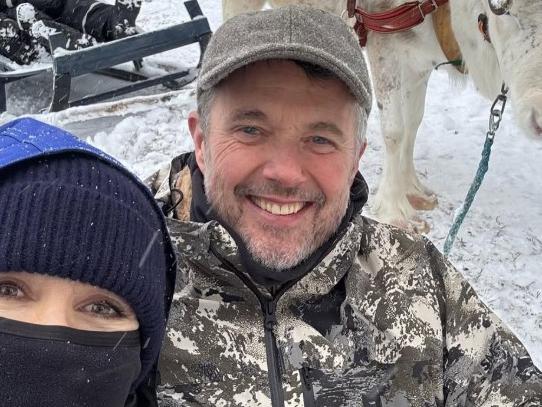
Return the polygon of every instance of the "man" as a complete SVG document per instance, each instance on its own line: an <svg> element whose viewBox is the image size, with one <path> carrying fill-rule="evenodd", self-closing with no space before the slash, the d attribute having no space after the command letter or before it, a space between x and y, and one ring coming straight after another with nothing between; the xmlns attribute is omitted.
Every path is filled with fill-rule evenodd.
<svg viewBox="0 0 542 407"><path fill-rule="evenodd" d="M540 406L542 402L542 376L519 341L478 298L472 288L425 238L413 236L360 215L367 198L367 186L357 168L366 145L365 128L371 105L370 84L362 52L348 27L338 17L314 9L293 6L234 17L217 30L206 51L197 86L198 112L191 112L188 121L196 152L178 156L169 167L149 179L156 197L170 214L168 226L181 262L168 330L160 361L161 384L159 397L163 406Z"/></svg>
<svg viewBox="0 0 542 407"><path fill-rule="evenodd" d="M61 31L66 35L66 49L80 49L96 44L96 41L105 42L123 38L137 33L135 22L141 6L141 0L116 0L114 5L94 0L0 0L0 54L20 64L27 64L37 59L40 55L40 47L49 53L49 34Z"/></svg>

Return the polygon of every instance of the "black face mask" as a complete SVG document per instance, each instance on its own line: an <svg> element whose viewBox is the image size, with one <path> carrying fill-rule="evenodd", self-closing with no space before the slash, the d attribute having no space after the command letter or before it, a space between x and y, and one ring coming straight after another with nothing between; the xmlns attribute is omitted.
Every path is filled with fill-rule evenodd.
<svg viewBox="0 0 542 407"><path fill-rule="evenodd" d="M122 332L98 332L78 330L65 327L37 325L0 318L0 406L8 407L124 407L130 394L132 385L140 373L140 343L138 331Z"/></svg>

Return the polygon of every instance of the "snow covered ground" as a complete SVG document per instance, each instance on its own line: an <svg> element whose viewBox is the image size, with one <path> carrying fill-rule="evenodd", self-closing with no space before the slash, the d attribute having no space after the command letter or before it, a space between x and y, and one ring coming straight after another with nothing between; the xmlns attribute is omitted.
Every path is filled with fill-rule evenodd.
<svg viewBox="0 0 542 407"><path fill-rule="evenodd" d="M522 339L538 365L542 368L542 184L537 175L541 168L542 143L526 138L514 124L511 107L497 135L489 172L458 237L451 259L470 281L484 300ZM426 113L416 144L416 163L422 179L439 194L440 206L434 211L424 215L433 228L429 236L441 249L455 210L460 205L476 170L486 131L490 102L480 97L470 84L462 91L451 85L445 73L435 72L429 86ZM184 120L195 104L192 86L181 91L165 93L160 87L152 90L163 94L138 96L128 105L116 102L73 109L59 113L36 115L40 119L65 127L115 156L143 177L172 157L193 147ZM50 78L43 77L20 83L10 89L10 112L0 116L1 123L24 113L35 113L46 106ZM359 166L374 194L382 168L384 150L376 112L369 120L369 147ZM139 22L147 31L157 24L172 24L188 19L180 0L153 0L144 3ZM192 65L199 59L196 45L157 56L156 61ZM220 2L216 0L199 0L214 30L221 22ZM91 77L79 83L76 92L81 94L104 80L98 77ZM370 214L370 201L366 212Z"/></svg>

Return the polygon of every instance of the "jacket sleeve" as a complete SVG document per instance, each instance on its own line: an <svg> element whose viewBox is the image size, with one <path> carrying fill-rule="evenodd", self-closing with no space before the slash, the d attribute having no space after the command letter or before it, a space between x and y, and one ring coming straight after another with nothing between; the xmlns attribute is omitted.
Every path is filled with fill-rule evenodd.
<svg viewBox="0 0 542 407"><path fill-rule="evenodd" d="M446 406L474 406L478 407L503 406L542 406L542 372L534 365L530 356L518 338L503 323L479 298L474 290L466 280L443 256L431 243L427 242L428 251L435 270L442 282L444 312L442 312L445 339L444 360L444 390Z"/></svg>

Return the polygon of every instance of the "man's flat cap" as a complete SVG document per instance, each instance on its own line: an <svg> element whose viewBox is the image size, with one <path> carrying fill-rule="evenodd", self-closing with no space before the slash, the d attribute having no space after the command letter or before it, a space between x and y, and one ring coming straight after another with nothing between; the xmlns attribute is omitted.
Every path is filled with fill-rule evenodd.
<svg viewBox="0 0 542 407"><path fill-rule="evenodd" d="M303 61L325 68L337 75L347 86L368 114L371 108L372 96L367 66L361 49L350 28L340 17L317 9L304 6L286 6L278 9L242 14L228 20L214 33L204 56L198 80L198 94L213 87L237 69L257 61L273 59L285 59Z"/></svg>

